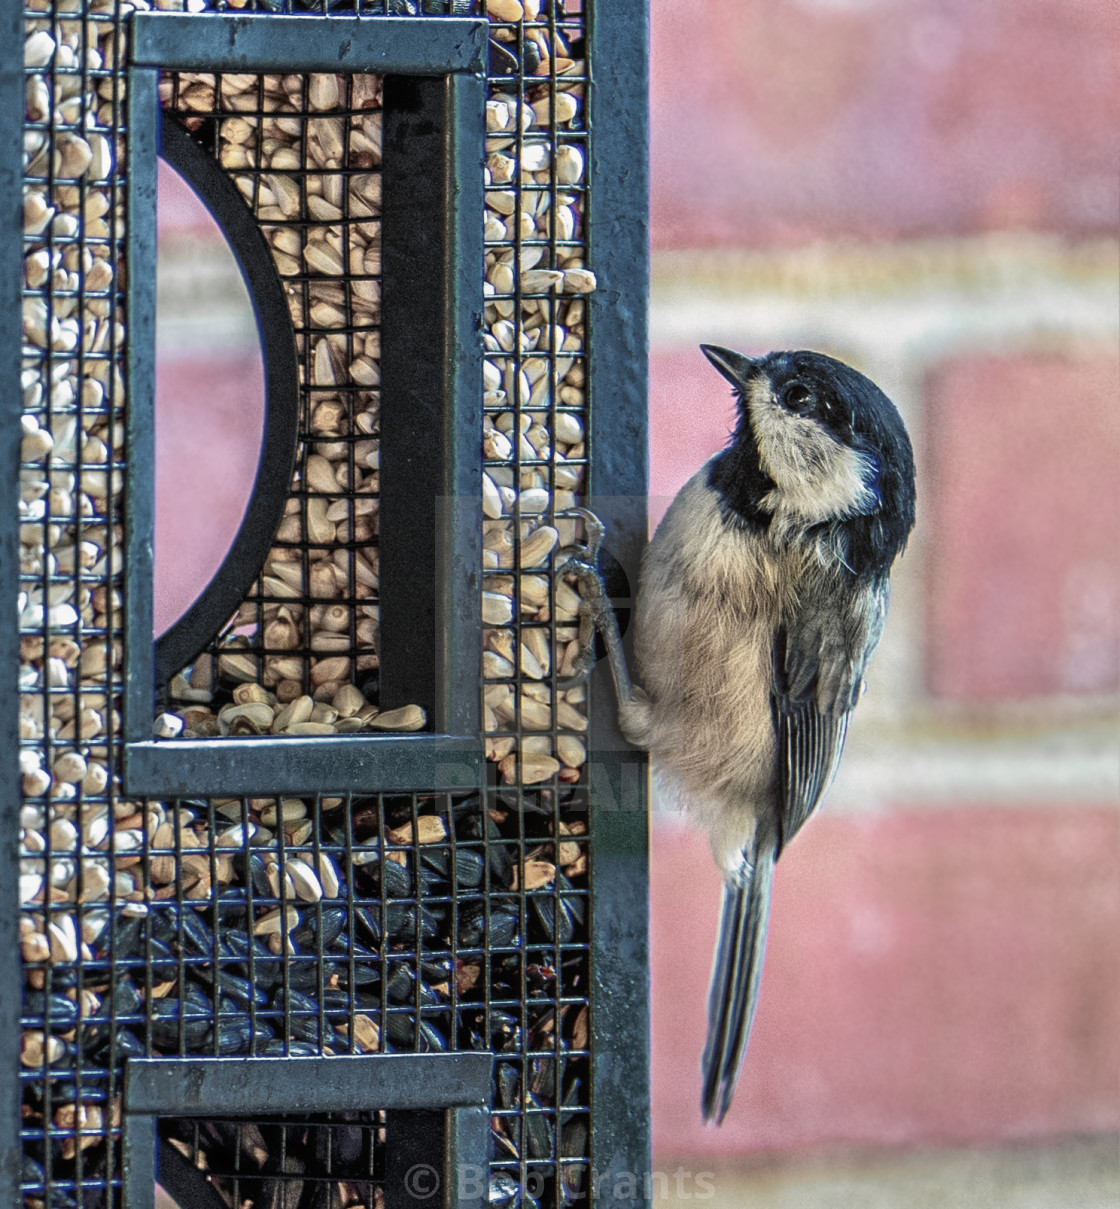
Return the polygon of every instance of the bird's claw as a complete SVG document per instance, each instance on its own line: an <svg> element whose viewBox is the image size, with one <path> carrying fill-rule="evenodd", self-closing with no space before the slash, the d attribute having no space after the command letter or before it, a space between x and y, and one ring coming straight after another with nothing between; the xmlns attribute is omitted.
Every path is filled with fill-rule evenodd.
<svg viewBox="0 0 1120 1209"><path fill-rule="evenodd" d="M597 631L601 634L607 649L612 674L620 701L629 699L631 690L621 646L621 640L614 612L598 563L605 531L604 523L587 508L578 507L565 510L561 516L577 516L583 521L586 537L585 545L566 546L562 552L567 557L557 570L558 575L573 575L581 601L578 614L579 624L576 655L566 662L572 674L557 680L561 690L577 686L586 679L595 663L595 636Z"/></svg>
<svg viewBox="0 0 1120 1209"><path fill-rule="evenodd" d="M558 570L558 574L567 574L588 571L598 574L597 566L599 553L605 533L605 525L592 511L582 507L574 507L557 514L562 517L576 516L582 520L586 535L585 545L572 545L564 547L560 553L567 555L567 560Z"/></svg>
<svg viewBox="0 0 1120 1209"><path fill-rule="evenodd" d="M576 655L565 660L569 674L557 681L562 691L576 686L587 678L595 662L595 633L604 609L611 610L605 585L598 567L598 558L606 528L597 516L586 508L576 507L564 511L561 516L575 516L582 520L586 539L583 545L575 544L563 548L564 562L556 569L559 576L575 576L577 591L581 599L578 615L579 625Z"/></svg>

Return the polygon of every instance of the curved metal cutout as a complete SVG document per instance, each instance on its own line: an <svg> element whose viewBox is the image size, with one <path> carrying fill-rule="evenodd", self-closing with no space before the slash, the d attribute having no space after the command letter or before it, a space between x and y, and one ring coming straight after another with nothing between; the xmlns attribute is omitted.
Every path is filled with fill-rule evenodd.
<svg viewBox="0 0 1120 1209"><path fill-rule="evenodd" d="M203 1171L193 1165L165 1139L160 1138L158 1144L158 1160L157 1177L160 1185L182 1209L228 1209L228 1204Z"/></svg>
<svg viewBox="0 0 1120 1209"><path fill-rule="evenodd" d="M262 569L283 515L293 474L298 447L299 379L295 334L284 289L265 240L257 222L233 182L217 161L174 118L162 113L160 155L188 182L217 221L235 256L255 311L263 356L265 380L265 406L261 450L255 482L241 526L219 569L193 604L155 643L155 679L157 690L199 654L233 615Z"/></svg>

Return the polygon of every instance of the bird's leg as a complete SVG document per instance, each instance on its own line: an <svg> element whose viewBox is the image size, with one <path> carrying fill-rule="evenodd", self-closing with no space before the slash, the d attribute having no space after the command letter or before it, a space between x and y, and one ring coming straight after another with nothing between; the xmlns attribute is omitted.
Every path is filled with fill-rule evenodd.
<svg viewBox="0 0 1120 1209"><path fill-rule="evenodd" d="M574 575L581 600L579 611L579 651L574 663L574 674L567 682L572 685L586 678L595 662L595 632L601 634L607 650L609 665L619 705L623 707L632 701L633 693L617 621L597 564L605 527L596 515L584 508L574 508L565 511L563 515L576 515L582 519L586 533L586 545L565 548L567 559L557 570L558 575Z"/></svg>

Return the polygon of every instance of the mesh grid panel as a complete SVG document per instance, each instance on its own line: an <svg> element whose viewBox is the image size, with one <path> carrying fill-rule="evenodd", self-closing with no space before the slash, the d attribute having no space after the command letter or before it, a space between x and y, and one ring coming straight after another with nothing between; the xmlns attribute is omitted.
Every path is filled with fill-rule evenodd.
<svg viewBox="0 0 1120 1209"><path fill-rule="evenodd" d="M312 1205L319 1209L380 1209L385 1203L385 1131L376 1113L313 1114L299 1119L283 1116L274 1117L170 1121L162 1131L166 1144L182 1156L194 1176L179 1173L177 1190L185 1202L187 1195L206 1196L202 1180L212 1187L224 1203L234 1208L251 1205Z"/></svg>
<svg viewBox="0 0 1120 1209"><path fill-rule="evenodd" d="M591 856L586 689L563 682L575 649L578 596L554 570L582 530L566 511L589 490L588 296L597 285L589 264L587 14L578 2L491 0L486 156L483 480L482 649L477 655L488 768L476 787L395 793L322 792L198 798L135 798L121 789L125 514L129 503L127 350L126 74L129 14L148 5L120 0L35 0L24 12L23 442L20 477L20 944L24 977L20 1043L24 1202L31 1206L105 1206L120 1203L124 1070L130 1057L222 1057L478 1050L495 1053L489 1188L493 1203L563 1205L585 1192L591 1131ZM429 722L418 705L379 708L379 487L380 359L380 77L354 74L203 74L164 71L159 101L231 177L258 221L289 301L301 381L294 470L270 553L236 614L152 700L158 737L291 736L422 730ZM322 1205L381 1205L377 1119L161 1121L160 1132L235 1205L270 1204L280 1174L323 1185ZM378 17L471 13L463 2L324 3L283 10ZM231 2L213 9L279 12L281 5Z"/></svg>
<svg viewBox="0 0 1120 1209"><path fill-rule="evenodd" d="M259 581L202 659L172 678L168 705L187 723L179 733L189 736L266 733L331 734L367 729L376 714L379 448L381 80L370 75L203 75L169 72L161 80L160 100L190 131L213 144L216 162L226 169L258 219L284 287L294 326L302 387L295 477ZM404 706L389 717L390 729L418 729L426 722L421 708Z"/></svg>

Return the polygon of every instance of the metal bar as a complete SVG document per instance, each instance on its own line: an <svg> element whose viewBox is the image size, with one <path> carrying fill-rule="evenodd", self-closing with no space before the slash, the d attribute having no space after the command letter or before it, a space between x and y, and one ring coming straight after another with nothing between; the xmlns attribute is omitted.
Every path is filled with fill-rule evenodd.
<svg viewBox="0 0 1120 1209"><path fill-rule="evenodd" d="M436 539L437 502L442 495L446 400L442 339L439 360L432 356L433 334L441 334L446 306L446 241L444 167L446 81L390 76L383 81L381 260L382 268L380 574L380 694L384 709L411 701L422 705L438 730L443 730L447 699L440 689L437 665L439 573Z"/></svg>
<svg viewBox="0 0 1120 1209"><path fill-rule="evenodd" d="M485 20L446 17L361 19L336 17L157 13L145 12L133 16L132 63L207 71L289 71L391 73L405 75L441 75L451 72L479 72L485 69L489 25Z"/></svg>
<svg viewBox="0 0 1120 1209"><path fill-rule="evenodd" d="M0 175L0 227L6 234L0 242L0 313L10 317L0 328L0 501L0 581L5 586L0 634L0 677L9 688L0 715L0 749L8 753L0 769L0 977L0 1036L5 1037L5 1057L0 1069L0 1204L18 1204L21 1167L19 1134L21 1121L19 1072L21 987L22 980L19 940L20 876L19 855L21 782L17 755L19 748L19 612L14 598L19 586L20 561L18 536L22 391L21 386L21 297L23 262L20 236L23 226L22 149L25 102L22 5L6 5L0 12Z"/></svg>
<svg viewBox="0 0 1120 1209"><path fill-rule="evenodd" d="M312 794L328 790L332 792L409 792L423 787L466 788L476 786L485 759L477 737L423 734L374 736L362 735L336 737L224 738L134 742L126 745L123 756L125 780L130 793L193 797L273 793Z"/></svg>
<svg viewBox="0 0 1120 1209"><path fill-rule="evenodd" d="M437 556L444 580L439 597L442 615L437 617L437 638L443 634L441 679L445 701L445 729L454 733L480 733L478 680L481 643L480 589L482 488L479 437L482 428L483 298L482 286L485 274L483 227L478 217L484 213L485 91L482 77L459 73L448 78L446 95L448 107L444 189L447 227L445 350L447 412L441 436L445 457L444 489L451 513Z"/></svg>
<svg viewBox="0 0 1120 1209"><path fill-rule="evenodd" d="M447 1182L444 1205L451 1209L483 1209L489 1204L487 1171L484 1160L488 1152L489 1136L489 1113L486 1107L459 1107L449 1111L444 1164Z"/></svg>
<svg viewBox="0 0 1120 1209"><path fill-rule="evenodd" d="M138 1115L127 1117L124 1123L122 1153L122 1199L124 1209L154 1209L154 1199L156 1176L157 1123L154 1116Z"/></svg>
<svg viewBox="0 0 1120 1209"><path fill-rule="evenodd" d="M124 775L128 792L160 794L259 792L262 778L243 763L247 757L269 760L267 776L278 792L313 792L320 789L407 789L478 784L482 742L461 737L479 734L478 668L481 469L477 441L481 420L481 346L483 251L477 216L481 213L485 120L480 76L387 78L384 156L382 394L391 404L382 410L381 573L380 705L421 704L434 724L436 735L347 739L339 752L328 752L328 739L297 753L223 740L203 756L186 743L148 743L151 673L145 662L130 668ZM221 607L209 608L207 593L172 634L187 628L194 647L200 633L196 613L221 623L237 604L226 592ZM197 653L176 640L172 656L156 648L163 680ZM340 22L298 20L302 45L336 33ZM244 24L251 49L264 26L233 17L223 24L236 44ZM129 651L140 652L141 623L136 611L130 612ZM174 58L171 36L147 44L139 32L137 41ZM191 31L203 23L200 45L208 45L210 18L191 17ZM284 55L269 43L268 68L276 70ZM433 57L441 53L441 35L424 44ZM250 564L236 545L226 563ZM266 359L270 388L278 372L271 355ZM441 334L439 359L431 356L433 332ZM137 578L137 563L129 556L130 583ZM398 23L417 37L416 20ZM287 484L291 470L267 478ZM147 481L132 487L137 503ZM407 112L416 96L422 101L418 112ZM277 19L266 18L270 35Z"/></svg>
<svg viewBox="0 0 1120 1209"><path fill-rule="evenodd" d="M591 506L606 523L610 550L634 585L647 532L648 364L648 9L641 1L631 4L594 3L590 28L590 61L610 68L595 72L588 99L590 128L589 199L590 260L599 281L591 306L590 390ZM593 676L591 815L592 958L595 990L592 1006L592 1169L613 1188L609 1173L650 1171L648 881L647 775L645 754L629 747L618 732L612 689L605 666ZM639 1180L636 1194L618 1204L645 1204Z"/></svg>
<svg viewBox="0 0 1120 1209"><path fill-rule="evenodd" d="M272 1113L450 1108L489 1105L492 1054L464 1052L437 1054L387 1054L325 1057L169 1059L130 1059L126 1068L124 1103L128 1114L211 1116L220 1108L222 1115L241 1116L265 1111Z"/></svg>
<svg viewBox="0 0 1120 1209"><path fill-rule="evenodd" d="M152 588L154 576L154 500L155 450L154 443L157 161L159 138L158 73L152 68L130 72L127 95L127 231L126 254L128 269L127 326L126 443L128 458L125 517L125 594L124 627L127 676L124 692L124 731L126 739L150 739L154 683Z"/></svg>
<svg viewBox="0 0 1120 1209"><path fill-rule="evenodd" d="M382 217L381 494L380 552L381 700L386 709L411 700L425 706L438 730L478 731L477 675L480 628L478 584L481 476L477 437L481 422L482 241L477 217L482 211L483 103L477 81L390 76L384 82L383 189ZM469 186L456 175L470 162ZM441 335L438 358L432 355L434 333Z"/></svg>

